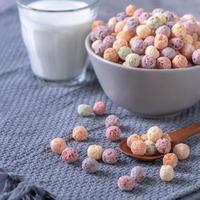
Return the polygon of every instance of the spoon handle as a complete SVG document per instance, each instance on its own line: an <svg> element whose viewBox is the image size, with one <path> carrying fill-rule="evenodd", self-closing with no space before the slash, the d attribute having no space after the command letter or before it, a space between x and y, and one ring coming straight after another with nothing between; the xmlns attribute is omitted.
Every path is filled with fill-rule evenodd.
<svg viewBox="0 0 200 200"><path fill-rule="evenodd" d="M200 122L196 123L194 123L188 126L189 127L182 128L178 130L174 131L170 133L169 133L171 137L172 141L172 142L176 144L181 142L189 137L190 137L198 133L200 133Z"/></svg>

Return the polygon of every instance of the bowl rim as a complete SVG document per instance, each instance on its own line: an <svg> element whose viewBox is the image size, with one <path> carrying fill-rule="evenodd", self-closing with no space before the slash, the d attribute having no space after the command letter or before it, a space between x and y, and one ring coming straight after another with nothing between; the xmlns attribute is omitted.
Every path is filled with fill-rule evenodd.
<svg viewBox="0 0 200 200"><path fill-rule="evenodd" d="M166 69L149 69L133 67L128 67L130 66L123 67L123 65L121 64L116 63L106 60L94 53L94 52L91 48L90 36L91 32L87 35L87 36L85 40L85 47L89 54L90 54L96 58L97 59L107 64L115 66L115 67L132 71L143 71L147 72L147 71L151 72L155 72L159 73L157 72L165 73L174 71L175 72L184 71L188 71L200 69L200 65L193 66L184 68L180 68Z"/></svg>

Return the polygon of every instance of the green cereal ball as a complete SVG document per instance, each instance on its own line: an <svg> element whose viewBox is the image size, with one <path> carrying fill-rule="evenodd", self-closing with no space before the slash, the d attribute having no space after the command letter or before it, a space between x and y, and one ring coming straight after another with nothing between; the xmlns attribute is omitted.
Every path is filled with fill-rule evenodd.
<svg viewBox="0 0 200 200"><path fill-rule="evenodd" d="M151 29L155 29L159 27L162 23L159 17L157 16L153 16L149 18L147 22L147 24Z"/></svg>
<svg viewBox="0 0 200 200"><path fill-rule="evenodd" d="M127 56L131 53L132 53L132 50L128 47L124 46L120 48L118 53L119 57L123 60L125 60Z"/></svg>
<svg viewBox="0 0 200 200"><path fill-rule="evenodd" d="M134 53L129 54L126 58L126 63L125 61L126 65L127 66L134 67L138 67L140 64L140 59L141 59L139 55Z"/></svg>

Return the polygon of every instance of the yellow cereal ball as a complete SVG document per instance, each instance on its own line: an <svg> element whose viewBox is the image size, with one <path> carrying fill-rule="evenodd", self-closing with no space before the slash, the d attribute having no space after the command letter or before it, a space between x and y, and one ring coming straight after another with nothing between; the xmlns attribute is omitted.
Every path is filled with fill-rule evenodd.
<svg viewBox="0 0 200 200"><path fill-rule="evenodd" d="M186 58L190 60L192 57L193 52L195 51L195 47L191 44L187 43L186 42L181 50L181 54L185 56Z"/></svg>
<svg viewBox="0 0 200 200"><path fill-rule="evenodd" d="M64 140L61 138L55 138L51 141L50 145L52 152L56 153L57 154L62 154L63 150L67 147L67 145L65 141L66 140Z"/></svg>
<svg viewBox="0 0 200 200"><path fill-rule="evenodd" d="M136 32L138 36L142 39L145 39L146 37L151 35L151 33L152 33L150 28L146 25L141 25L137 27Z"/></svg>
<svg viewBox="0 0 200 200"><path fill-rule="evenodd" d="M160 56L160 54L156 47L152 45L151 45L147 47L145 51L145 55L148 55L156 59Z"/></svg>
<svg viewBox="0 0 200 200"><path fill-rule="evenodd" d="M95 51L99 44L103 43L102 42L101 40L97 40L93 42L91 46L94 51Z"/></svg>
<svg viewBox="0 0 200 200"><path fill-rule="evenodd" d="M155 16L156 16L160 19L159 24L160 22L160 26L166 24L167 20L165 16L166 15L164 15L161 13L156 13Z"/></svg>
<svg viewBox="0 0 200 200"><path fill-rule="evenodd" d="M102 156L103 150L103 148L99 145L90 145L87 150L87 153L88 157L92 158L96 160L100 160Z"/></svg>
<svg viewBox="0 0 200 200"><path fill-rule="evenodd" d="M151 16L147 21L147 25L152 29L157 29L161 24L160 18L157 16Z"/></svg>
<svg viewBox="0 0 200 200"><path fill-rule="evenodd" d="M184 40L185 43L193 44L194 40L193 42L193 37L191 35L187 34L186 35L183 40Z"/></svg>
<svg viewBox="0 0 200 200"><path fill-rule="evenodd" d="M176 55L172 61L173 68L184 68L188 66L188 61L186 57L182 55Z"/></svg>
<svg viewBox="0 0 200 200"><path fill-rule="evenodd" d="M163 157L163 165L169 165L173 167L174 169L177 165L178 163L178 159L176 155L177 154L172 153L168 153L164 155L166 156Z"/></svg>
<svg viewBox="0 0 200 200"><path fill-rule="evenodd" d="M147 134L142 134L141 137L142 140L144 141L148 140Z"/></svg>
<svg viewBox="0 0 200 200"><path fill-rule="evenodd" d="M172 180L174 177L175 176L174 171L172 166L168 165L162 165L161 169L160 170L160 176L161 180L168 182Z"/></svg>
<svg viewBox="0 0 200 200"><path fill-rule="evenodd" d="M113 27L117 24L117 20L116 17L111 17L113 18L110 18L107 24L109 27Z"/></svg>
<svg viewBox="0 0 200 200"><path fill-rule="evenodd" d="M163 132L158 126L154 126L150 128L147 132L148 141L149 140L150 140L155 143L157 143L155 142L163 136Z"/></svg>
<svg viewBox="0 0 200 200"><path fill-rule="evenodd" d="M142 141L141 136L137 134L134 134L130 135L127 139L127 145L130 149L131 146L133 141L138 141L138 140Z"/></svg>
<svg viewBox="0 0 200 200"><path fill-rule="evenodd" d="M131 4L130 6L129 4L126 8L126 15L129 16L133 16L134 13L137 8L136 6Z"/></svg>
<svg viewBox="0 0 200 200"><path fill-rule="evenodd" d="M92 30L94 30L98 27L100 26L104 26L106 24L101 20L95 20L92 24Z"/></svg>
<svg viewBox="0 0 200 200"><path fill-rule="evenodd" d="M199 49L200 47L200 41L196 41L194 44L195 50Z"/></svg>
<svg viewBox="0 0 200 200"><path fill-rule="evenodd" d="M74 140L79 141L84 141L88 139L88 134L87 129L83 126L76 126L73 130L72 136Z"/></svg>
<svg viewBox="0 0 200 200"><path fill-rule="evenodd" d="M167 36L162 34L159 34L155 36L154 46L158 49L161 50L167 47L168 45L168 37Z"/></svg>
<svg viewBox="0 0 200 200"><path fill-rule="evenodd" d="M126 57L125 61L127 61L123 64L126 66L133 67L138 67L140 64L141 57L137 54L133 53L131 53Z"/></svg>
<svg viewBox="0 0 200 200"><path fill-rule="evenodd" d="M116 40L113 45L113 49L114 49L118 52L120 48L124 46L128 46L128 45L127 41L123 40Z"/></svg>
<svg viewBox="0 0 200 200"><path fill-rule="evenodd" d="M124 40L128 42L129 42L134 35L134 33L132 32L127 31L123 30L117 34L116 39L119 40Z"/></svg>
<svg viewBox="0 0 200 200"><path fill-rule="evenodd" d="M142 156L145 155L146 151L146 146L145 142L144 142L141 140L136 140L138 141L133 141L131 145L131 150L134 155L138 155Z"/></svg>
<svg viewBox="0 0 200 200"><path fill-rule="evenodd" d="M118 33L122 31L126 23L125 21L120 21L116 23L115 28L115 32Z"/></svg>
<svg viewBox="0 0 200 200"><path fill-rule="evenodd" d="M103 56L105 60L106 60L117 63L119 61L119 57L118 54L115 49L111 48L107 48L109 49L106 49Z"/></svg>
<svg viewBox="0 0 200 200"><path fill-rule="evenodd" d="M186 29L184 25L178 22L178 23L175 24L172 28L172 35L175 37L184 38L186 35Z"/></svg>
<svg viewBox="0 0 200 200"><path fill-rule="evenodd" d="M176 145L175 145L173 149L173 153L177 155L175 156L177 156L179 160L184 160L188 158L190 154L190 149L188 145L181 143Z"/></svg>

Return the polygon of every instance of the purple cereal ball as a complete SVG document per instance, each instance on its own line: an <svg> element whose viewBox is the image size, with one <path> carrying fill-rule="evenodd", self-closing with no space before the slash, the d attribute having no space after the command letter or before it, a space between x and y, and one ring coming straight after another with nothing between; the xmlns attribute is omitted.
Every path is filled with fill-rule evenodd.
<svg viewBox="0 0 200 200"><path fill-rule="evenodd" d="M161 55L164 57L168 57L171 61L177 54L177 53L174 49L170 47L167 47L163 49L161 53Z"/></svg>
<svg viewBox="0 0 200 200"><path fill-rule="evenodd" d="M131 48L134 54L135 53L140 55L144 54L146 46L145 45L143 40L141 39L136 39L130 42L130 44Z"/></svg>
<svg viewBox="0 0 200 200"><path fill-rule="evenodd" d="M113 149L109 148L109 149L104 150L102 156L103 163L104 162L108 164L114 164L119 160L119 156L117 152Z"/></svg>
<svg viewBox="0 0 200 200"><path fill-rule="evenodd" d="M115 115L110 115L106 118L105 123L106 128L110 127L111 126L118 126L119 128L120 124L120 119Z"/></svg>
<svg viewBox="0 0 200 200"><path fill-rule="evenodd" d="M147 55L144 55L142 58L141 64L143 68L152 69L156 68L156 59L151 56Z"/></svg>
<svg viewBox="0 0 200 200"><path fill-rule="evenodd" d="M107 128L106 133L106 138L112 141L116 141L120 139L121 133L121 131L119 127L117 126L111 126Z"/></svg>
<svg viewBox="0 0 200 200"><path fill-rule="evenodd" d="M131 178L132 176L137 183L138 181L138 183L143 181L146 176L146 172L144 168L140 166L135 166L137 167L132 168L131 173Z"/></svg>
<svg viewBox="0 0 200 200"><path fill-rule="evenodd" d="M62 160L68 162L66 163L71 163L75 162L78 158L78 153L76 149L69 147L68 147L64 150L63 151L61 155Z"/></svg>
<svg viewBox="0 0 200 200"><path fill-rule="evenodd" d="M194 64L199 65L200 65L200 49L198 49L194 51L192 55L192 60Z"/></svg>
<svg viewBox="0 0 200 200"><path fill-rule="evenodd" d="M106 48L112 47L114 42L115 42L115 37L111 35L106 36L103 40L103 44L106 46L108 47Z"/></svg>
<svg viewBox="0 0 200 200"><path fill-rule="evenodd" d="M145 38L144 41L145 46L153 46L154 45L155 37L153 36L149 36Z"/></svg>
<svg viewBox="0 0 200 200"><path fill-rule="evenodd" d="M122 176L118 179L117 184L120 190L121 189L123 191L130 191L134 188L136 184L133 177L129 176Z"/></svg>
<svg viewBox="0 0 200 200"><path fill-rule="evenodd" d="M145 11L141 8L137 9L136 9L134 13L135 18L136 17L140 17L140 15Z"/></svg>
<svg viewBox="0 0 200 200"><path fill-rule="evenodd" d="M170 69L172 66L172 64L169 58L167 57L159 57L157 60L157 68L162 69Z"/></svg>
<svg viewBox="0 0 200 200"><path fill-rule="evenodd" d="M163 13L167 20L168 21L175 21L176 19L176 14L174 12L168 11L166 11Z"/></svg>
<svg viewBox="0 0 200 200"><path fill-rule="evenodd" d="M168 140L164 138L160 138L162 139L158 139L156 143L156 147L157 151L163 154L169 153L171 149L171 142Z"/></svg>
<svg viewBox="0 0 200 200"><path fill-rule="evenodd" d="M134 17L130 18L127 22L127 30L131 32L134 32L135 34L136 30L136 29L139 24L139 20L136 18L132 18Z"/></svg>
<svg viewBox="0 0 200 200"><path fill-rule="evenodd" d="M101 43L97 45L95 49L95 54L96 54L102 57L104 53L104 52L107 48L107 46L105 44Z"/></svg>
<svg viewBox="0 0 200 200"><path fill-rule="evenodd" d="M184 41L182 39L178 38L173 38L169 40L169 46L175 49L176 50L180 50L184 45Z"/></svg>
<svg viewBox="0 0 200 200"><path fill-rule="evenodd" d="M150 13L146 12L143 12L139 17L139 22L141 23L145 21L150 17Z"/></svg>
<svg viewBox="0 0 200 200"><path fill-rule="evenodd" d="M183 24L185 26L187 34L193 35L192 34L197 32L198 31L198 27L196 22L191 20L186 20L188 21L184 21Z"/></svg>
<svg viewBox="0 0 200 200"><path fill-rule="evenodd" d="M118 22L124 20L127 16L125 12L121 12L116 15L116 19Z"/></svg>
<svg viewBox="0 0 200 200"><path fill-rule="evenodd" d="M99 165L99 163L94 159L89 157L89 158L84 159L82 163L82 168L85 172L89 174L94 173L96 172Z"/></svg>
<svg viewBox="0 0 200 200"><path fill-rule="evenodd" d="M166 25L162 25L164 26L160 26L160 27L156 29L156 34L162 34L168 36L166 37L170 37L171 33L171 32L170 28Z"/></svg>
<svg viewBox="0 0 200 200"><path fill-rule="evenodd" d="M93 30L90 34L90 40L93 42L97 40L96 35L94 31Z"/></svg>
<svg viewBox="0 0 200 200"><path fill-rule="evenodd" d="M95 32L95 37L100 40L102 40L107 36L111 34L111 31L109 27L104 26L100 26L96 28L94 32Z"/></svg>

